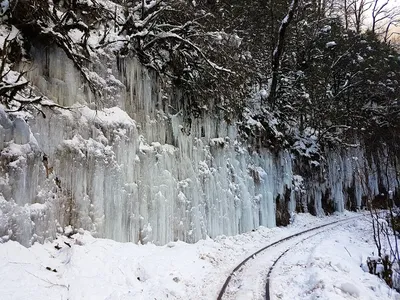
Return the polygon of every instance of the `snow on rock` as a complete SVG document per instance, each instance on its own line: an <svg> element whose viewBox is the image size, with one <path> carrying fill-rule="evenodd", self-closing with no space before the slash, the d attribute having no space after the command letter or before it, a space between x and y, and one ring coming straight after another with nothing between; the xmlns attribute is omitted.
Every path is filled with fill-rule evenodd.
<svg viewBox="0 0 400 300"><path fill-rule="evenodd" d="M332 27L329 25L325 25L321 30L321 32L328 33L331 31Z"/></svg>
<svg viewBox="0 0 400 300"><path fill-rule="evenodd" d="M4 15L9 9L9 1L7 0L2 0L0 4L0 15Z"/></svg>
<svg viewBox="0 0 400 300"><path fill-rule="evenodd" d="M326 43L325 47L328 48L332 48L336 46L338 44L334 41L333 41Z"/></svg>
<svg viewBox="0 0 400 300"><path fill-rule="evenodd" d="M301 191L305 192L304 189L304 178L302 176L298 175L293 175L293 187L295 191Z"/></svg>
<svg viewBox="0 0 400 300"><path fill-rule="evenodd" d="M67 225L69 226L66 226L64 230L64 234L67 236L71 236L72 235L74 231L71 225Z"/></svg>

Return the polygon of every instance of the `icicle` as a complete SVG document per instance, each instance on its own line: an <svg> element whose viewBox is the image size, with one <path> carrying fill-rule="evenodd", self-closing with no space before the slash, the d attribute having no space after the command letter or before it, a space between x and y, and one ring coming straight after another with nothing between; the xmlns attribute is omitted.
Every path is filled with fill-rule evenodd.
<svg viewBox="0 0 400 300"><path fill-rule="evenodd" d="M0 216L0 235L8 230L9 220L18 225L13 238L31 244L33 233L38 241L54 236L57 229L68 226L90 230L94 235L122 241L163 244L173 240L196 241L207 236L232 235L251 230L261 225L272 227L276 224L276 200L292 211L296 208L296 198L302 198L307 203L314 201L316 214L323 214L323 199L328 190L338 212L345 209L347 202L346 189L353 187L357 206L361 205L363 195L375 195L378 191L378 181L375 162L367 163L363 150L327 153L326 172L312 178L323 181L305 182L300 191L295 191L292 156L289 152L272 153L264 149L257 153L249 152L246 143L241 144L236 126L227 124L224 120L209 116L190 121L165 103L158 80L135 59L120 60L118 65L96 66L97 73L106 80L102 109L90 110L91 96L79 74L60 51L41 52L37 49L34 53L38 67L29 72L28 78L44 93L60 104L69 106L79 103L89 105L69 111L46 112L47 118L37 117L28 122L32 135L22 119L11 120L0 110L0 149L9 148L12 139L19 144L29 143L19 162L0 175L0 186L4 191L0 208L7 213ZM38 149L32 149L33 138L37 139ZM287 188L291 191L288 204L285 198ZM8 181L17 189L7 190ZM178 103L180 99L167 99L172 103ZM46 167L42 160L46 155ZM369 167L368 176L364 175Z"/></svg>

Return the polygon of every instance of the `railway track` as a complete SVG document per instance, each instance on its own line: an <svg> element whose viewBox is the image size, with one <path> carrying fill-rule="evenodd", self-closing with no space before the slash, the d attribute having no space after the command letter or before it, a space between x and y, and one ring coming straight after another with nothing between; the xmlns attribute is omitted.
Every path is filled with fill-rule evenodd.
<svg viewBox="0 0 400 300"><path fill-rule="evenodd" d="M263 252L268 249L305 234L317 231L315 234L310 235L294 244L291 245L284 251L273 261L271 266L268 271L265 288L265 299L270 300L270 276L272 271L274 267L281 258L289 251L295 246L321 233L326 232L324 230L318 231L319 229L329 228L333 228L339 225L364 216L362 215L332 222L311 228L297 233L281 239L270 244L262 248L250 255L237 265L230 274L225 281L219 293L217 300L222 300L226 294L227 290L232 278L240 276L241 272L247 263L251 260L256 259L257 255L261 254Z"/></svg>
<svg viewBox="0 0 400 300"><path fill-rule="evenodd" d="M270 287L271 286L270 282L271 274L274 268L280 259L283 257L291 250L296 246L311 238L315 237L315 236L325 232L327 231L321 231L316 233L301 240L295 244L288 248L278 256L278 258L274 260L272 265L269 269L268 271L266 283L265 288L266 293L265 295L265 299L267 300L271 300ZM341 224L337 224L334 226L328 228L330 229L334 228L340 225Z"/></svg>

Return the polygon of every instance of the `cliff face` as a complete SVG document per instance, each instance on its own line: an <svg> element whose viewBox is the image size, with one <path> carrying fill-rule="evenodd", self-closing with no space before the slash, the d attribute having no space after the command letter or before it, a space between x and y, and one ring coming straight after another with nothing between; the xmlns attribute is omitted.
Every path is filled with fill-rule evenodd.
<svg viewBox="0 0 400 300"><path fill-rule="evenodd" d="M133 58L114 61L107 58L89 66L93 75L105 88L101 97L94 97L70 62L60 50L36 47L32 49L33 64L27 77L40 93L59 104L71 109L44 109L44 114L29 114L7 115L0 106L0 236L2 240L13 239L27 246L55 235L69 225L91 231L94 235L122 241L165 243L175 240L194 242L207 236L232 235L251 230L261 225L272 226L287 223L290 212L297 210L322 214L328 211L360 208L364 199L371 199L380 192L379 183L394 187L395 169L391 163L386 164L384 152L376 156L367 155L364 147L326 151L324 160L316 167L296 159L293 154L283 150L278 153L263 149L256 151L239 137L236 122L229 123L206 112L202 118L189 119L182 112L179 96L165 98L159 79Z"/></svg>

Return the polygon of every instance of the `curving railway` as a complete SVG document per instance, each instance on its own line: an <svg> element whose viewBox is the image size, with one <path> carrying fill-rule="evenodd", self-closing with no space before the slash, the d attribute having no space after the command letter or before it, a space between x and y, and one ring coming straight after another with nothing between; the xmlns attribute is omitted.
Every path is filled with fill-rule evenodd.
<svg viewBox="0 0 400 300"><path fill-rule="evenodd" d="M280 259L286 255L298 245L304 242L330 230L342 224L364 216L362 215L332 222L311 228L278 240L262 248L250 255L237 265L229 275L225 281L221 289L217 298L218 300L235 299L262 299L271 300L271 274L273 269ZM257 267L263 277L260 282L251 279L246 282L245 278L252 278L251 273L248 277L250 271L248 267L250 264ZM256 286L263 286L262 290ZM275 258L271 260L271 257Z"/></svg>

